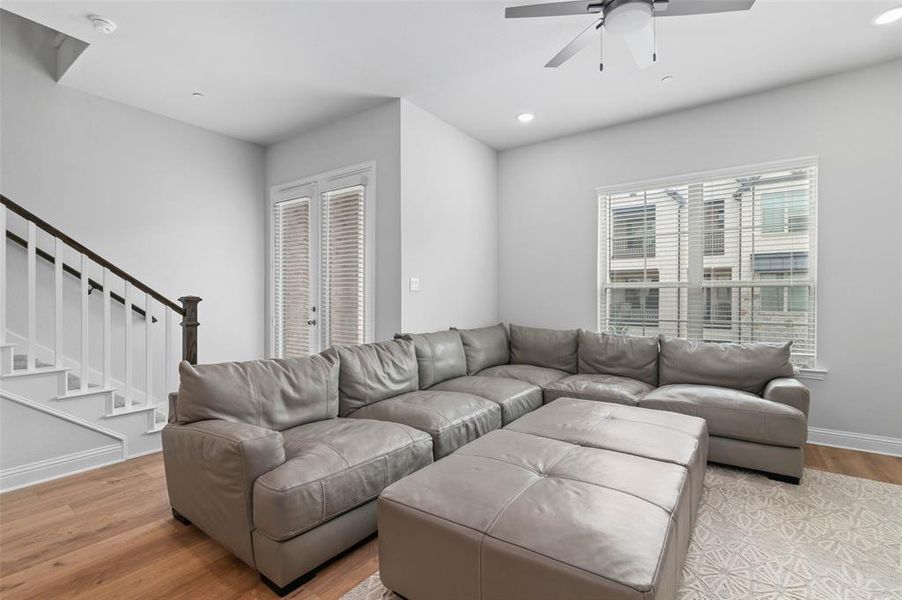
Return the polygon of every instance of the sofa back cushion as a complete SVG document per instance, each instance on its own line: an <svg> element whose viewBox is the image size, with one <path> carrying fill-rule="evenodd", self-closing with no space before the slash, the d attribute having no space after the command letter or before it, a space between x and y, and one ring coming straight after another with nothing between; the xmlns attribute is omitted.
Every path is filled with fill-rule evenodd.
<svg viewBox="0 0 902 600"><path fill-rule="evenodd" d="M510 349L507 329L502 322L497 325L483 328L454 330L458 331L463 344L466 358L467 374L471 375L490 367L510 363Z"/></svg>
<svg viewBox="0 0 902 600"><path fill-rule="evenodd" d="M413 340L418 366L419 389L428 389L434 385L450 379L467 375L466 357L460 335L456 330L429 333L417 334L396 334L395 339Z"/></svg>
<svg viewBox="0 0 902 600"><path fill-rule="evenodd" d="M769 381L781 377L791 377L794 371L790 361L791 341L783 344L750 343L743 344L691 341L660 335L659 375L660 385L679 384L693 384L717 386L740 390L760 395Z"/></svg>
<svg viewBox="0 0 902 600"><path fill-rule="evenodd" d="M635 337L580 330L579 335L578 366L579 373L589 373L606 374L634 379L654 386L658 386L658 339L654 337Z"/></svg>
<svg viewBox="0 0 902 600"><path fill-rule="evenodd" d="M515 364L523 364L551 368L573 373L577 373L578 330L557 330L526 327L510 324L510 363Z"/></svg>
<svg viewBox="0 0 902 600"><path fill-rule="evenodd" d="M394 340L360 345L336 347L340 360L339 389L339 416L346 416L364 406L418 389L418 367L413 341L405 339Z"/></svg>
<svg viewBox="0 0 902 600"><path fill-rule="evenodd" d="M331 349L319 354L297 358L263 360L200 365L195 366L183 361L179 366L180 384L176 403L176 422L185 423L211 419L245 423L279 431L307 423L336 417L338 413L339 358L337 352Z"/></svg>

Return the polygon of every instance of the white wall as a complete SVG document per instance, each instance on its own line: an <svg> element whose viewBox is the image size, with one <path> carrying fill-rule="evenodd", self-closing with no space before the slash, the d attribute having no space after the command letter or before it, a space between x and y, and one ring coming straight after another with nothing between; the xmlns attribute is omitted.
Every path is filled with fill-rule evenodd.
<svg viewBox="0 0 902 600"><path fill-rule="evenodd" d="M500 312L504 321L551 327L596 327L596 186L614 184L813 155L819 156L818 363L830 371L824 381L808 381L813 391L811 426L902 439L902 249L899 232L902 228L902 62L895 62L638 122L571 136L503 152L499 155L500 221Z"/></svg>
<svg viewBox="0 0 902 600"><path fill-rule="evenodd" d="M473 327L494 324L498 319L498 261L497 152L486 145L468 136L410 102L401 100L401 140L402 330L415 332L445 329L450 326ZM408 283L410 277L420 278L420 292L410 292Z"/></svg>
<svg viewBox="0 0 902 600"><path fill-rule="evenodd" d="M204 362L258 358L264 354L264 220L259 208L264 192L263 149L252 145L59 85L47 73L53 66L52 31L8 12L2 12L2 100L0 104L2 193L173 300L186 294L202 296L200 307L199 358Z"/></svg>
<svg viewBox="0 0 902 600"><path fill-rule="evenodd" d="M376 207L374 285L375 336L377 340L389 339L400 329L401 321L400 277L401 253L400 212L400 101L392 100L373 109L299 135L268 147L266 153L266 177L267 189L273 186L370 161L375 161L376 196L372 199ZM264 212L269 219L269 199L267 194ZM267 323L270 323L269 304L267 300ZM267 325L267 336L272 334ZM267 265L269 259L267 241Z"/></svg>

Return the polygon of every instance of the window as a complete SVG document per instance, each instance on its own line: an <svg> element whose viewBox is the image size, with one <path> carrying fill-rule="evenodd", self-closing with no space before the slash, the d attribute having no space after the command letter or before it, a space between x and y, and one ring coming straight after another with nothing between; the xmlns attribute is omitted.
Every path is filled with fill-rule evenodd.
<svg viewBox="0 0 902 600"><path fill-rule="evenodd" d="M719 200L710 200L705 202L705 256L724 255L725 206L723 199Z"/></svg>
<svg viewBox="0 0 902 600"><path fill-rule="evenodd" d="M782 342L793 339L793 362L802 368L816 365L816 161L800 160L757 168L746 168L599 190L599 330L638 335L666 334L691 339L740 342Z"/></svg>
<svg viewBox="0 0 902 600"><path fill-rule="evenodd" d="M280 357L300 356L319 351L330 346L362 343L372 340L371 273L371 228L367 223L372 213L366 208L372 191L371 165L274 188L272 207L272 355Z"/></svg>
<svg viewBox="0 0 902 600"><path fill-rule="evenodd" d="M618 208L613 211L613 224L612 228L613 242L613 250L615 258L650 256L655 256L655 206L650 206L641 205L632 207Z"/></svg>
<svg viewBox="0 0 902 600"><path fill-rule="evenodd" d="M774 233L801 232L806 230L808 226L808 206L809 202L806 190L782 190L775 192L762 194L762 232L767 233Z"/></svg>

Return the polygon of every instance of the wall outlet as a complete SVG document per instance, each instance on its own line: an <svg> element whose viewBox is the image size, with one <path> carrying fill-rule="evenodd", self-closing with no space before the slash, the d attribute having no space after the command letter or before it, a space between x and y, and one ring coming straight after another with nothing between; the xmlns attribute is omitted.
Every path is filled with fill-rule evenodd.
<svg viewBox="0 0 902 600"><path fill-rule="evenodd" d="M409 292L418 292L420 288L420 281L418 277L411 277L409 280Z"/></svg>

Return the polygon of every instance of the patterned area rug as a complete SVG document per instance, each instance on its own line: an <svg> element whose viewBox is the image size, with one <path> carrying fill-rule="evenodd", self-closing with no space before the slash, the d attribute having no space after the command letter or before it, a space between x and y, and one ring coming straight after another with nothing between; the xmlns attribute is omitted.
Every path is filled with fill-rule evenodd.
<svg viewBox="0 0 902 600"><path fill-rule="evenodd" d="M697 523L684 566L679 600L802 599L813 600L902 599L902 486L807 469L800 486L778 483L758 474L717 466L708 466ZM399 598L383 587L377 572L345 595L341 600L395 600Z"/></svg>

